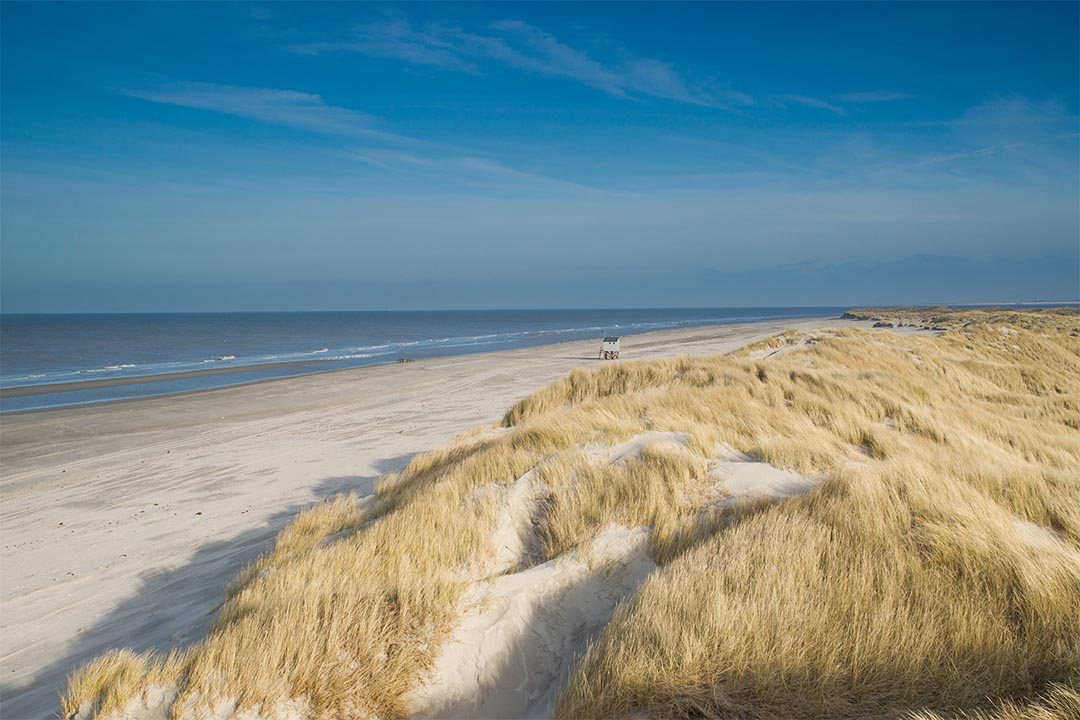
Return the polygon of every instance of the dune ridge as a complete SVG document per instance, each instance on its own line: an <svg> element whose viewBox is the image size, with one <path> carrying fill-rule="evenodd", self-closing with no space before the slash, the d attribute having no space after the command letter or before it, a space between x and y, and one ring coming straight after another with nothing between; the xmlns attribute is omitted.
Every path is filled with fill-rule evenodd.
<svg viewBox="0 0 1080 720"><path fill-rule="evenodd" d="M119 651L101 657L74 675L64 702L65 717L395 718L448 706L482 708L484 682L472 677L442 685L450 695L471 683L478 689L464 698L415 700L437 677L447 647L468 642L467 623L510 586L575 562L581 580L624 587L610 607L577 624L581 642L553 647L581 647L581 657L552 669L550 681L490 707L560 717L782 717L1041 718L1080 713L1080 315L1074 311L936 311L914 323L940 329L937 337L866 329L789 332L722 357L617 363L592 371L577 371L514 405L500 427L479 428L382 479L371 502L345 495L304 511L278 538L275 549L234 580L206 640L165 658ZM537 609L524 606L510 641L535 624ZM902 323L905 311L867 311L878 322ZM582 607L572 592L562 592L566 611ZM639 572L624 574L611 564L625 566L635 556ZM759 474L739 482L740 462Z"/></svg>

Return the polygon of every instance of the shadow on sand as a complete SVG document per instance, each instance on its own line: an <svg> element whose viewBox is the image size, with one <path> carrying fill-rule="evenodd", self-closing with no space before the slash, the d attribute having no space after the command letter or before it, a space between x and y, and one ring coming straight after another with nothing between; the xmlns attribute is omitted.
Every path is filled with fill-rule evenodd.
<svg viewBox="0 0 1080 720"><path fill-rule="evenodd" d="M313 487L311 501L294 504L276 513L263 525L228 539L209 543L199 548L185 566L164 570L151 570L141 575L138 589L129 597L119 603L100 621L82 629L66 648L62 657L42 669L25 685L0 687L0 716L7 720L35 720L59 717L59 697L73 668L110 649L128 648L138 652L153 650L163 653L199 641L210 628L215 607L223 600L226 582L249 563L270 549L277 533L300 509L339 493L353 491L362 496L372 493L376 482L382 475L403 469L414 455L408 454L376 461L375 468L379 475L327 477Z"/></svg>

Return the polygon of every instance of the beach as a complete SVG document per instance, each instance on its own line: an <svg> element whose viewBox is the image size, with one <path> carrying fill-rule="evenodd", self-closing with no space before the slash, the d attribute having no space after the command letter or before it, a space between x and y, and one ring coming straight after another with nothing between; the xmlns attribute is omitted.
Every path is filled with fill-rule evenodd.
<svg viewBox="0 0 1080 720"><path fill-rule="evenodd" d="M367 495L381 475L401 470L415 454L432 449L471 427L498 422L512 404L577 367L598 367L599 339L523 349L361 368L181 395L4 415L0 421L3 476L0 486L3 569L2 656L4 717L51 717L58 708L57 694L73 667L113 647L166 650L197 640L205 633L228 579L269 548L274 535L302 507L345 490ZM870 325L831 317L661 331L622 338L622 361L722 354L788 329Z"/></svg>

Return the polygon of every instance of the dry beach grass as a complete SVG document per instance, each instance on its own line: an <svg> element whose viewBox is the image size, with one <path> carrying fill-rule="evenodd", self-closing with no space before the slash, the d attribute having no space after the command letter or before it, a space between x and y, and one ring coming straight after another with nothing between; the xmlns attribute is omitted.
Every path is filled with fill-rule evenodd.
<svg viewBox="0 0 1080 720"><path fill-rule="evenodd" d="M558 717L624 717L643 710L651 717L773 718L788 717L1034 718L1080 716L1080 314L1070 311L865 311L859 318L942 328L936 337L864 329L783 334L725 357L610 363L595 371L579 370L513 406L501 427L478 428L382 480L372 500L343 495L303 512L279 537L275 549L235 579L206 639L167 658L115 651L75 673L64 701L65 716L131 715L144 706L175 717L225 716L247 711L267 717L394 718L410 714L410 695L431 669L461 615L470 587L579 552L611 525L648 529L655 570L588 645L553 709ZM725 502L713 468L736 452L817 481L810 493L771 501ZM510 563L502 562L496 542L517 482L531 472L525 544ZM633 453L610 450L631 443Z"/></svg>

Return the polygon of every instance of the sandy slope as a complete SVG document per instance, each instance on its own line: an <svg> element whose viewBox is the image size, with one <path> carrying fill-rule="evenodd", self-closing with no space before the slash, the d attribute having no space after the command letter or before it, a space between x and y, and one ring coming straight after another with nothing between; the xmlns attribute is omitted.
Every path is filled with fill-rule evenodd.
<svg viewBox="0 0 1080 720"><path fill-rule="evenodd" d="M2 593L0 620L0 713L5 718L49 717L57 709L56 694L70 668L110 647L167 648L200 636L228 577L266 548L274 533L301 506L344 489L369 492L378 475L401 468L413 454L433 447L476 424L496 421L514 401L578 366L595 363L596 342L587 342L354 370L182 396L6 416L0 422L0 514ZM848 324L835 318L668 331L627 338L622 342L624 359L724 352L791 327L807 329Z"/></svg>
<svg viewBox="0 0 1080 720"><path fill-rule="evenodd" d="M537 486L531 470L505 490L504 516L493 537L494 561L473 584L465 600L463 614L450 639L440 650L433 668L409 698L414 718L500 719L519 718L540 720L551 717L558 697L574 667L611 618L618 604L630 597L657 567L648 550L651 528L610 525L587 547L537 565L530 562L534 527L531 516L541 511L544 488ZM818 484L815 480L784 471L738 452L710 462L710 475L724 505L765 498L776 499L806 492ZM646 432L618 446L599 449L593 462L618 464L639 456L646 446L685 447L690 437L685 433Z"/></svg>

